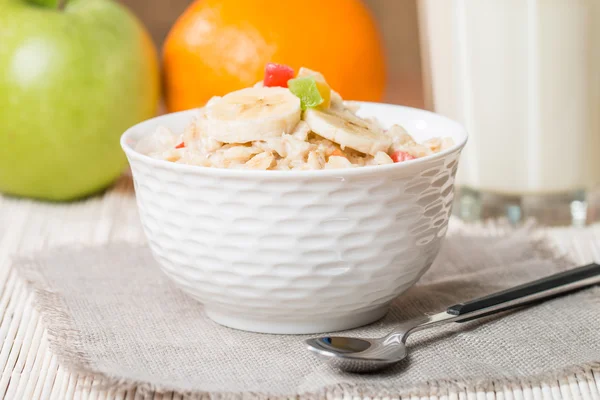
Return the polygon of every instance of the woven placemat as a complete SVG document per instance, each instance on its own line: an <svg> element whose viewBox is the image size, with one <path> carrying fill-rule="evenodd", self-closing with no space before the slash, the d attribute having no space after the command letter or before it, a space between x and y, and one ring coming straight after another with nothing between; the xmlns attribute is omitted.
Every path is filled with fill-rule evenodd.
<svg viewBox="0 0 600 400"><path fill-rule="evenodd" d="M123 242L100 247L79 248L65 247L16 260L14 265L36 292L35 303L48 330L51 347L65 365L80 373L100 376L113 385L135 386L142 390L175 391L193 397L229 398L266 397L277 398L357 395L368 396L428 395L454 387L488 391L491 386L525 382L533 383L582 370L600 369L600 288L594 288L496 318L440 327L416 333L409 340L410 358L380 374L360 375L341 373L328 367L306 351L302 342L307 336L266 335L238 331L219 326L205 316L201 305L178 290L162 273L146 247ZM379 336L386 334L397 322L428 312L440 311L450 304L499 290L572 267L573 263L559 255L538 232L530 228L517 230L508 235L499 235L484 229L452 229L435 264L416 286L395 301L388 315L378 323L345 333L349 335Z"/></svg>

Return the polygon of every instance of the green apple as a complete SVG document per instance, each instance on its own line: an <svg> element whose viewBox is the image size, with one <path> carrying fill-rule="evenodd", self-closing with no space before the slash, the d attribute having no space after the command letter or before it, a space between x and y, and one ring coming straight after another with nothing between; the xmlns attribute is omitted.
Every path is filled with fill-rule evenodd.
<svg viewBox="0 0 600 400"><path fill-rule="evenodd" d="M56 201L76 199L100 191L112 183L123 171L127 161L119 145L119 137L129 126L156 115L160 86L156 51L144 27L126 8L110 0L0 0L0 191L9 194Z"/></svg>

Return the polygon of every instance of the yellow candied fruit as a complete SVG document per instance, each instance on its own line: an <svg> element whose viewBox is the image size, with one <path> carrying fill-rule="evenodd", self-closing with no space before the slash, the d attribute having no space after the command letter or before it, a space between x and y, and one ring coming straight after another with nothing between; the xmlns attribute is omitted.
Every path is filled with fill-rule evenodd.
<svg viewBox="0 0 600 400"><path fill-rule="evenodd" d="M318 108L327 109L330 107L331 101L331 89L327 83L316 80L317 88L323 99L323 103L321 103L318 107Z"/></svg>

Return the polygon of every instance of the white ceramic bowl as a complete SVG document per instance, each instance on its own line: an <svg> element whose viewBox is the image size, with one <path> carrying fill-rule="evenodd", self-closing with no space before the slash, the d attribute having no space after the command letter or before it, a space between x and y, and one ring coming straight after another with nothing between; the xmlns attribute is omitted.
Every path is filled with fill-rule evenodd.
<svg viewBox="0 0 600 400"><path fill-rule="evenodd" d="M385 314L391 301L415 283L435 259L445 234L452 204L454 177L460 153L467 139L464 129L456 122L426 111L385 104L361 103L360 115L377 117L385 127L399 122L419 141L438 136L451 136L455 141L455 146L433 156L392 165L316 171L252 171L209 168L177 164L153 159L133 150L137 141L161 125L180 132L191 120L194 110L165 115L135 125L124 133L121 143L131 165L141 220L152 251L165 273L185 292L202 302L209 317L220 324L239 329L259 332L289 334L318 333L354 328L377 320Z"/></svg>

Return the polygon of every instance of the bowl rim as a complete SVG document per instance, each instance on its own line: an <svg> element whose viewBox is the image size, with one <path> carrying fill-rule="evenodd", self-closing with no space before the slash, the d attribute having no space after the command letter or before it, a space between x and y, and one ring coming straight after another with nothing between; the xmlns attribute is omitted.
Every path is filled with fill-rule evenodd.
<svg viewBox="0 0 600 400"><path fill-rule="evenodd" d="M161 115L142 121L130 127L121 135L120 144L128 159L144 163L158 168L169 169L176 171L206 174L225 177L247 177L294 178L310 178L340 176L354 176L368 174L379 171L381 173L407 168L443 158L462 149L467 142L469 136L464 126L456 121L440 114L427 110L393 104L361 101L352 101L353 104L366 105L373 107L385 107L401 109L410 112L416 112L443 121L455 127L462 137L452 147L431 155L399 163L380 165L364 166L353 168L349 168L314 170L292 170L288 171L282 170L253 170L217 168L176 163L153 158L137 151L131 146L128 139L133 136L139 126L146 123L159 120L169 116L191 114L201 108L190 109Z"/></svg>

